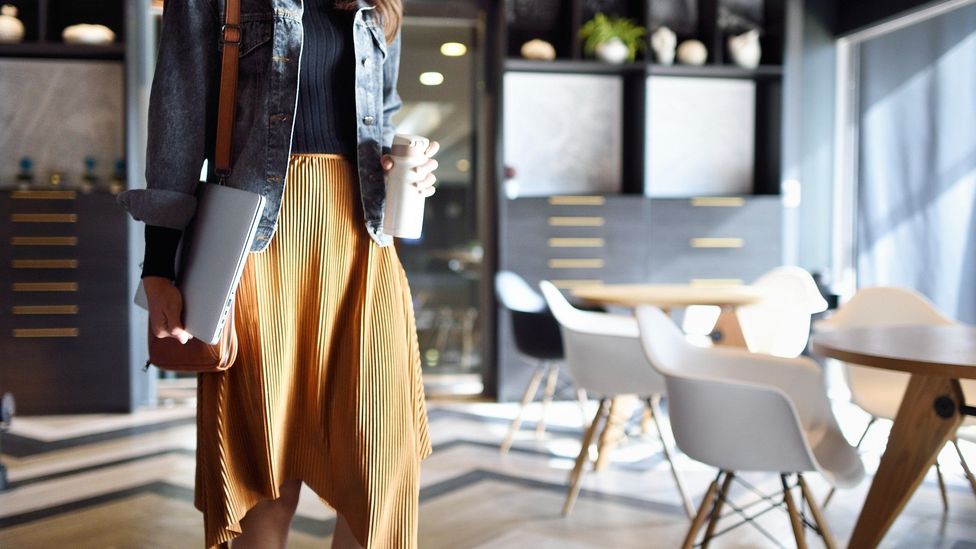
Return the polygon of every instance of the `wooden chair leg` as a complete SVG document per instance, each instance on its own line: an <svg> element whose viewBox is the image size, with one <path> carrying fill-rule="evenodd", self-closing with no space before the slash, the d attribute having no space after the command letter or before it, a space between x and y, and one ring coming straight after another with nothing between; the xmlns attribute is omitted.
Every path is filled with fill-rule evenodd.
<svg viewBox="0 0 976 549"><path fill-rule="evenodd" d="M705 494L698 510L692 521L683 543L682 544L682 549L690 549L694 546L694 542L698 533L710 511L718 489L719 481L724 473L721 470L709 486Z"/></svg>
<svg viewBox="0 0 976 549"><path fill-rule="evenodd" d="M721 512L725 501L728 496L729 490L734 476L734 472L726 472L720 491L716 499L704 536L700 549L706 549L710 543L721 516Z"/></svg>
<svg viewBox="0 0 976 549"><path fill-rule="evenodd" d="M540 413L540 418L536 427L536 434L537 438L541 438L545 434L547 413L555 393L560 367L556 363L550 366L542 398L542 409Z"/></svg>
<svg viewBox="0 0 976 549"><path fill-rule="evenodd" d="M781 477L784 498L790 518L791 524L798 549L807 549L805 537L805 529L800 517L787 480L787 475L783 474Z"/></svg>
<svg viewBox="0 0 976 549"><path fill-rule="evenodd" d="M948 512L949 507L949 503L945 483L944 478L937 456L934 462L934 466L936 470L938 483L939 487L944 510L944 512Z"/></svg>
<svg viewBox="0 0 976 549"><path fill-rule="evenodd" d="M976 494L976 478L970 468L959 446L957 438L953 438L953 444L955 448L966 477L975 496Z"/></svg>
<svg viewBox="0 0 976 549"><path fill-rule="evenodd" d="M581 425L585 425L587 421L586 406L588 399L586 391L581 388L577 388L577 399L579 404L581 415L582 421Z"/></svg>
<svg viewBox="0 0 976 549"><path fill-rule="evenodd" d="M693 518L695 514L694 508L688 496L682 479L674 464L672 454L669 446L666 440L659 420L660 412L660 395L656 395L648 399L648 405L652 419L658 433L662 447L677 488L689 519Z"/></svg>
<svg viewBox="0 0 976 549"><path fill-rule="evenodd" d="M866 436L873 425L877 422L878 418L876 416L872 416L855 446L856 449L859 449L866 437ZM836 488L832 486L822 504L822 508L826 508L829 504L830 501L835 494Z"/></svg>
<svg viewBox="0 0 976 549"><path fill-rule="evenodd" d="M540 364L536 369L526 388L522 398L518 412L511 424L508 432L500 447L500 453L506 454L513 443L516 434L520 428L525 408L534 398L546 369L545 364Z"/></svg>
<svg viewBox="0 0 976 549"><path fill-rule="evenodd" d="M568 516L572 509L579 494L582 476L586 463L589 462L589 450L599 426L601 420L607 413L607 409L610 399L604 398L601 400L593 421L587 429L582 439L581 448L576 460L574 468L570 474L568 490L562 511L562 516Z"/></svg>
<svg viewBox="0 0 976 549"><path fill-rule="evenodd" d="M820 508L815 501L802 475L798 475L798 480L801 490L801 494L809 506L812 514L819 530L820 535L827 549L834 549L838 546L830 531Z"/></svg>

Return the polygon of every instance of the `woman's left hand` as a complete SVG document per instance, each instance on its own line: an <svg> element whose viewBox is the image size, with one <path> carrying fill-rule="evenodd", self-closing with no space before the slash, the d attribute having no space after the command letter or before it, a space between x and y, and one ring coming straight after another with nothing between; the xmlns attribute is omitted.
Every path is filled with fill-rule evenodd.
<svg viewBox="0 0 976 549"><path fill-rule="evenodd" d="M428 160L424 163L412 169L420 175L419 180L413 184L424 197L429 197L435 193L435 188L436 178L433 173L438 166L438 161L432 158L440 148L438 141L431 140L428 147L424 153ZM394 163L393 158L389 154L381 156L381 164L385 172L391 171Z"/></svg>

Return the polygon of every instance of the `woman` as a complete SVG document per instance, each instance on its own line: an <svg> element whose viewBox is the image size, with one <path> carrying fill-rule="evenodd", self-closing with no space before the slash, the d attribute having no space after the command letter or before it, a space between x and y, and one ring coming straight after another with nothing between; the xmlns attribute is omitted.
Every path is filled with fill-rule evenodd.
<svg viewBox="0 0 976 549"><path fill-rule="evenodd" d="M242 0L239 77L232 155L234 165L224 184L263 194L268 199L236 298L234 315L241 349L234 365L224 372L198 375L196 507L204 513L206 546L284 547L302 482L338 512L332 547L416 547L419 462L430 453L418 348L409 288L390 235L383 234L384 172L393 166L388 154L394 133L390 118L402 104L396 91L402 6L395 0ZM224 0L171 0L165 3L156 69L150 95L146 188L122 192L119 200L135 219L146 222L146 251L142 274L148 302L150 327L156 337L191 338L181 325L181 295L173 284L175 248L196 207L195 192L203 159L212 159ZM415 191L429 197L434 192L436 161L428 157ZM434 141L425 153L431 158L439 147ZM211 167L207 180L218 180Z"/></svg>

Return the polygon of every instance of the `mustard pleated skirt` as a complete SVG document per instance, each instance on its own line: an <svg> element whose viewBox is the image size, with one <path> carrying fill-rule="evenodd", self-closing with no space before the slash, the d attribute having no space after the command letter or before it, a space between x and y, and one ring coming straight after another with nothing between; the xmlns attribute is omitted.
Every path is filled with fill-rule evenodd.
<svg viewBox="0 0 976 549"><path fill-rule="evenodd" d="M368 548L416 548L420 461L431 453L412 300L406 276L394 246L378 247L365 229L355 163L341 156L328 154L292 154L276 232L265 251L249 254L236 297L234 315L240 346L236 362L225 372L198 374L197 452L194 506L203 512L206 547L223 546L242 532L240 520L259 500L280 498L280 485L287 480L301 479L327 504L344 516L361 545Z"/></svg>

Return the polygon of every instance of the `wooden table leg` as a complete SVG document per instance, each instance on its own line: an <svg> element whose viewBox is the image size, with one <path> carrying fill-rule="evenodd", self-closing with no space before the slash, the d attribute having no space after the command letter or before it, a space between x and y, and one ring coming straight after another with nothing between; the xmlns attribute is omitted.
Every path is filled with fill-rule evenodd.
<svg viewBox="0 0 976 549"><path fill-rule="evenodd" d="M720 345L743 347L747 347L741 326L737 315L736 308L732 307L722 307L721 312L713 329L721 334L721 339L716 343Z"/></svg>
<svg viewBox="0 0 976 549"><path fill-rule="evenodd" d="M618 395L611 400L610 407L606 421L598 443L598 454L593 467L594 471L603 471L609 463L613 450L624 437L624 428L628 419L633 411L635 404L640 403L635 395Z"/></svg>
<svg viewBox="0 0 976 549"><path fill-rule="evenodd" d="M958 409L959 404L964 403L959 380L914 374L912 376L896 417L887 445L849 544L850 549L875 548L880 542L922 480L941 449L954 435L963 418Z"/></svg>

